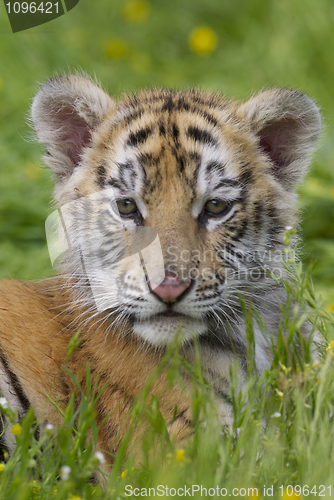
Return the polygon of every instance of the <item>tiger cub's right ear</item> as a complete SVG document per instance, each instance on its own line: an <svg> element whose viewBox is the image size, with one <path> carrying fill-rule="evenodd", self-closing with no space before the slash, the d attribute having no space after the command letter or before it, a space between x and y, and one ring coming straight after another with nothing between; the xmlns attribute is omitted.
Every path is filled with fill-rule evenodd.
<svg viewBox="0 0 334 500"><path fill-rule="evenodd" d="M87 78L75 75L57 77L47 82L41 87L32 104L31 116L39 141L45 145L47 154L44 158L45 163L51 168L60 180L70 176L75 168L80 162L84 148L90 145L93 131L104 119L114 106L114 101L97 85Z"/></svg>
<svg viewBox="0 0 334 500"><path fill-rule="evenodd" d="M314 151L317 140L321 132L321 117L318 107L308 96L299 91L279 88L266 91L254 96L238 108L239 117L250 124L252 131L256 134L260 148L267 156L270 161L268 170L281 184L287 190L293 190L306 172L310 161L310 154Z"/></svg>

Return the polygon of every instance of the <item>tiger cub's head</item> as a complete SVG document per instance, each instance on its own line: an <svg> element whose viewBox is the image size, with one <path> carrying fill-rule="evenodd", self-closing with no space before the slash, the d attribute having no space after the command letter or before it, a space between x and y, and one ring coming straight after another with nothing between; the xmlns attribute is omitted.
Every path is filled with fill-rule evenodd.
<svg viewBox="0 0 334 500"><path fill-rule="evenodd" d="M93 311L95 307L108 317L131 322L134 333L153 345L164 346L171 341L180 322L185 340L202 335L216 335L238 327L241 320L239 297L252 302L264 313L273 314L273 302L278 301L275 282L267 272L282 272L281 254L283 231L294 223L295 187L307 169L309 158L321 128L319 110L310 98L297 91L281 89L268 90L241 104L198 91L152 90L114 100L90 80L73 74L53 79L42 86L33 103L32 117L39 139L46 147L45 163L53 170L56 179L55 196L66 235L67 249L60 262L61 269L74 279L82 301Z"/></svg>

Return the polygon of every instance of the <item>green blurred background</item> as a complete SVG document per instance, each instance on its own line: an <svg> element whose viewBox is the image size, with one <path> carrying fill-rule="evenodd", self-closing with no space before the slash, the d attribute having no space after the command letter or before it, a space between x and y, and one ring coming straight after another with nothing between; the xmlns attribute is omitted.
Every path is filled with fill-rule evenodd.
<svg viewBox="0 0 334 500"><path fill-rule="evenodd" d="M109 92L115 96L144 87L163 86L182 88L194 86L245 100L253 93L272 86L280 86L301 89L314 99L322 109L325 127L319 150L314 159L312 169L299 189L302 220L300 232L304 241L303 258L306 263L316 261L313 277L317 292L324 297L329 307L334 310L334 113L333 91L334 71L334 0L94 0L80 0L79 4L67 14L49 23L20 33L12 34L4 6L0 6L0 276L27 279L47 277L52 273L45 242L44 221L50 210L50 202L53 185L50 173L40 162L41 147L32 140L32 133L27 124L30 102L39 84L55 74L73 70L82 70L98 78Z"/></svg>

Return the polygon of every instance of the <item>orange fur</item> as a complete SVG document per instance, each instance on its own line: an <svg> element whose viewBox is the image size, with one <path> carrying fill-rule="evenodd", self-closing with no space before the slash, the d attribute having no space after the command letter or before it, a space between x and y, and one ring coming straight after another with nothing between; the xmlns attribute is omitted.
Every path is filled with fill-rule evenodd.
<svg viewBox="0 0 334 500"><path fill-rule="evenodd" d="M61 367L66 364L77 377L84 390L85 384L86 363L90 365L93 387L98 377L98 393L108 381L98 405L96 419L99 429L99 448L115 454L129 424L129 409L132 403L160 362L162 355L157 353L151 348L142 349L141 341L132 337L125 336L118 338L117 334L106 336L104 330L89 322L85 328L81 330L81 347L75 350L67 363L65 363L69 340L77 331L76 318L82 314L80 310L72 311L70 315L65 312L70 301L70 289L66 294L53 291L64 284L60 279L27 284L14 281L0 281L0 325L1 347L6 356L11 371L16 374L21 385L35 409L37 418L59 426L62 420L61 416L46 396L48 395L64 409L73 389L73 384ZM176 387L166 390L169 386L164 375L159 375L153 387L153 393L160 397L161 408L167 419L171 436L179 440L189 434L188 422L189 414L189 406L186 399ZM178 418L172 423L175 406L178 406Z"/></svg>

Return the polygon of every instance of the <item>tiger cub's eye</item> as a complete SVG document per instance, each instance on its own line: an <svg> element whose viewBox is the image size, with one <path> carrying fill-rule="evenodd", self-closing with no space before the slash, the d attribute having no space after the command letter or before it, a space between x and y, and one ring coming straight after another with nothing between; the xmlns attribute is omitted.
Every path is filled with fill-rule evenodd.
<svg viewBox="0 0 334 500"><path fill-rule="evenodd" d="M204 208L207 214L215 215L219 215L223 213L228 207L227 203L224 202L220 200L215 199L211 199L213 200L209 200L205 205Z"/></svg>
<svg viewBox="0 0 334 500"><path fill-rule="evenodd" d="M122 215L131 215L137 213L138 209L136 204L133 200L127 199L123 199L125 200L120 200L116 202L119 212Z"/></svg>

